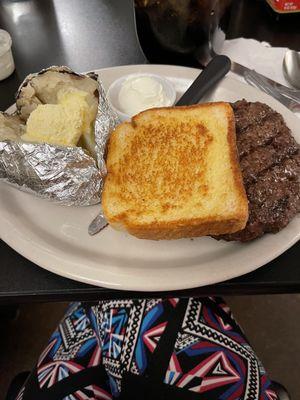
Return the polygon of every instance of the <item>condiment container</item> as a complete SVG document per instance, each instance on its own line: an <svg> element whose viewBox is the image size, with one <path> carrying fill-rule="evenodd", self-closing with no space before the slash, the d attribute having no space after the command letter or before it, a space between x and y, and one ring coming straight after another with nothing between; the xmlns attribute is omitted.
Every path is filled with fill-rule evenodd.
<svg viewBox="0 0 300 400"><path fill-rule="evenodd" d="M9 33L4 30L0 29L0 81L5 79L10 76L13 72L15 68L14 62L11 49L12 44L12 40L10 35L9 34Z"/></svg>
<svg viewBox="0 0 300 400"><path fill-rule="evenodd" d="M157 107L173 106L175 104L176 96L176 91L170 81L164 77L159 75L147 73L136 73L132 74L126 75L114 81L109 88L107 92L107 97L112 107L118 115L121 121L129 120L134 115L146 109ZM136 110L135 112L126 111L124 108L124 104L128 103L126 109L131 110L130 103L134 103ZM143 78L149 78L154 84L149 86L149 79L147 83ZM136 88L135 84L135 79L140 80ZM140 102L140 107L136 107L138 102ZM130 82L134 82L131 87Z"/></svg>

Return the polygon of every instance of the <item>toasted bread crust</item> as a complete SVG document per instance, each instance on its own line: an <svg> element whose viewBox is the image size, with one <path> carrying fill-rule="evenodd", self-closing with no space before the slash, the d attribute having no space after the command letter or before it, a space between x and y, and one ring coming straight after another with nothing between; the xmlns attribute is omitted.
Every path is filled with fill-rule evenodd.
<svg viewBox="0 0 300 400"><path fill-rule="evenodd" d="M247 200L238 161L236 149L234 117L231 106L227 103L210 103L192 106L153 109L145 111L132 118L132 122L126 122L118 126L112 134L109 141L107 162L108 174L105 183L102 198L102 205L104 213L111 226L120 230L125 230L136 237L155 240L202 236L210 234L217 235L225 232L230 234L244 228L248 218L248 211ZM234 183L234 189L237 194L240 204L233 215L207 215L203 217L193 217L164 220L161 215L169 210L163 208L159 211L157 217L154 216L150 222L141 221L138 216L143 214L143 209L140 203L133 201L132 208L134 214L128 209L116 213L111 207L112 195L114 188L121 184L125 193L118 194L120 201L126 203L131 201L130 188L127 192L126 179L132 178L124 170L128 164L124 163L121 175L114 159L116 152L120 153L122 145L122 135L135 135L135 129L141 129L144 116L148 116L150 111L153 118L160 118L162 111L178 110L182 111L201 110L213 107L225 107L227 124L227 140L230 151L230 167ZM210 140L208 133L202 132L203 148L208 148ZM152 191L147 188L148 200L161 193L155 191L155 186ZM134 151L128 156L132 158L140 148L132 146ZM172 186L172 175L166 184ZM163 193L160 206L165 205ZM137 140L136 144L143 147L143 143ZM184 182L177 179L177 186ZM205 191L202 187L201 192L205 197ZM197 162L197 157L191 161ZM154 140L154 149L157 144ZM190 162L188 159L181 162ZM142 180L139 185L144 185ZM180 158L180 147L178 153ZM151 149L147 148L150 154ZM138 179L135 175L134 179Z"/></svg>
<svg viewBox="0 0 300 400"><path fill-rule="evenodd" d="M205 219L183 220L174 221L166 223L159 222L155 222L145 225L135 225L125 220L122 222L122 226L120 226L120 220L121 214L114 222L114 218L110 221L110 225L117 230L125 230L129 233L141 239L162 240L167 240L183 238L189 238L202 236L211 235L217 235L225 231L233 233L241 229L240 227L246 224L241 222L245 215L241 213L236 219L222 220Z"/></svg>

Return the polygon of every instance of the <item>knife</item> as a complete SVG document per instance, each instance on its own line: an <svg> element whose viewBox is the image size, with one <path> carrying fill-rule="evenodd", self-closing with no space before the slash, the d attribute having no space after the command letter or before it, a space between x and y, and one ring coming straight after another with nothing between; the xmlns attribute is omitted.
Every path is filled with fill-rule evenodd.
<svg viewBox="0 0 300 400"><path fill-rule="evenodd" d="M175 105L178 106L186 106L190 105L197 104L206 93L221 79L230 71L231 67L231 60L227 56L223 55L216 55L207 65L193 82L192 84L177 102Z"/></svg>
<svg viewBox="0 0 300 400"><path fill-rule="evenodd" d="M283 104L293 112L300 111L300 91L293 89L289 88L274 81L257 72L231 60L231 71L244 78L246 82L253 86L254 86L275 98L276 99Z"/></svg>

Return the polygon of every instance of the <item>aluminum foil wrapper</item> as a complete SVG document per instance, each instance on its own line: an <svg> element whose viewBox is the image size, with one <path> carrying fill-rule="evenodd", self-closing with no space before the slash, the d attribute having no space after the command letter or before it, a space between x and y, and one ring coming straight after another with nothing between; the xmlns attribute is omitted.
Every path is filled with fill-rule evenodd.
<svg viewBox="0 0 300 400"><path fill-rule="evenodd" d="M18 141L6 140L0 141L0 179L22 190L46 199L54 201L64 205L84 206L100 203L104 176L106 172L104 156L107 142L110 132L118 124L118 118L109 106L104 89L98 77L97 79L99 96L98 109L95 124L95 132L97 163L86 151L79 147L64 147L47 144L40 144ZM67 67L51 67L34 74L30 74L21 85L17 94L18 95L22 87L28 83L33 77L50 70L95 78L96 74L92 73L85 75L76 74Z"/></svg>
<svg viewBox="0 0 300 400"><path fill-rule="evenodd" d="M54 200L66 205L89 205L98 203L100 200L100 194L102 182L102 178L100 173L93 158L86 154L84 150L78 147L72 148L62 148L46 144L39 144L25 143L10 141L0 142L0 178L22 190L50 200Z"/></svg>
<svg viewBox="0 0 300 400"><path fill-rule="evenodd" d="M120 123L119 119L117 115L110 106L108 101L104 90L101 83L100 84L98 110L95 123L95 132L96 150L98 166L100 171L103 175L106 175L105 155L106 147L110 132Z"/></svg>

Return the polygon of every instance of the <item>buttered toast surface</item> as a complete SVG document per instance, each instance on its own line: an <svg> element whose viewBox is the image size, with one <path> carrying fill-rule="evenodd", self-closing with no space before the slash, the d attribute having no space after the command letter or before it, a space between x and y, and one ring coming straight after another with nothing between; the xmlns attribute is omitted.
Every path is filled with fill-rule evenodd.
<svg viewBox="0 0 300 400"><path fill-rule="evenodd" d="M208 103L194 106L152 109L143 112L132 118L131 122L122 123L115 129L110 138L107 157L107 172L102 199L103 211L108 221L113 228L126 231L140 238L151 239L171 239L228 233L238 231L245 226L248 216L248 205L237 158L234 118L231 106L226 103Z"/></svg>

